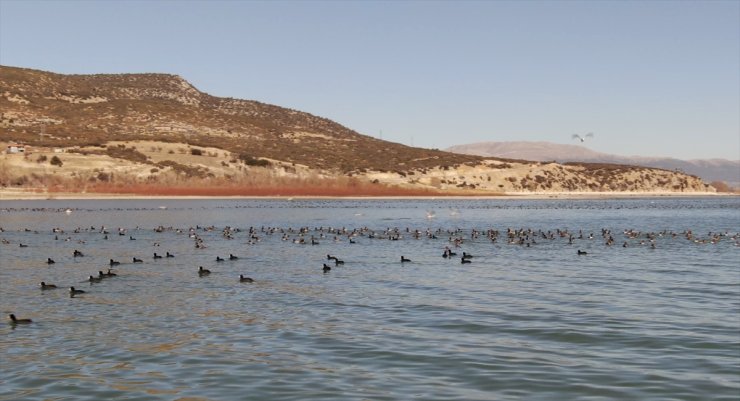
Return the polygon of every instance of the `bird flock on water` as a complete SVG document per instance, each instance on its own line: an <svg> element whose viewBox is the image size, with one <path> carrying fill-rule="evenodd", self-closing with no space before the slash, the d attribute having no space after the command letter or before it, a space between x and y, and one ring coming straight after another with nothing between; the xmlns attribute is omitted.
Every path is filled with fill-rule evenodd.
<svg viewBox="0 0 740 401"><path fill-rule="evenodd" d="M644 232L630 229L615 233L605 228L596 233L563 229L543 230L507 228L501 231L493 229L482 230L474 229L410 229L388 228L381 230L373 230L366 227L353 229L325 227L310 227L290 228L268 227L241 229L228 226L220 229L214 226L203 227L199 226L183 229L159 226L152 231L158 234L171 232L189 238L197 252L208 253L204 234L220 231L222 240L243 240L245 245L257 245L268 237L274 238L279 236L281 241L289 244L315 246L327 241L331 244L355 244L368 241L441 240L441 257L450 260L458 259L461 265L471 264L475 260L473 255L461 250L465 243L484 241L528 248L547 242L560 241L570 246L587 241L601 241L607 248L621 243L621 247L643 246L649 249L656 249L660 239L683 240L696 244L718 244L722 242L730 242L740 247L740 233L710 232L705 236L696 235L690 230L679 232L670 231ZM87 283L91 286L125 275L122 271L144 263L156 263L163 259L175 259L175 253L166 250L164 256L154 251L149 261L142 255L130 255L130 262L124 263L109 257L106 267L77 283ZM69 232L57 227L50 231L56 241L70 242L82 249L88 242L84 235L102 235L102 240L110 240L112 236L106 227L91 227L87 229L77 228ZM216 254L213 260L214 266L203 266L193 267L193 273L202 278L210 276L215 265L244 260L231 252L226 258ZM333 269L345 265L345 260L329 253L323 262L316 261L324 275ZM123 228L117 229L119 237L127 237L130 242L137 239L128 232L134 231L140 234L143 230L137 227L131 230ZM89 292L70 284L69 289L70 298L80 297ZM71 258L76 261L91 258L79 249L71 249ZM17 317L11 313L8 321L14 325L32 323L31 319ZM41 291L58 290L59 286L44 280L38 285ZM242 273L234 280L238 283L257 283L255 279ZM50 268L55 268L56 261L61 255L55 255L46 258L45 264ZM412 258L402 255L397 260L400 266L413 263ZM14 246L13 242L0 236L0 246ZM578 256L590 255L587 251L578 248L574 253ZM30 248L34 244L17 242L18 248ZM41 234L36 230L24 229L24 233ZM160 241L151 241L151 247L160 247ZM0 235L6 232L0 227Z"/></svg>

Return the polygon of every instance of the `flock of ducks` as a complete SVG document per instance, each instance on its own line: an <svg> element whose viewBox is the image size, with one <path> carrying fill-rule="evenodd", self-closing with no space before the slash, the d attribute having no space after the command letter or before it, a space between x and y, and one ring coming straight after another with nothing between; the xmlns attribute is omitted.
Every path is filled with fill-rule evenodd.
<svg viewBox="0 0 740 401"><path fill-rule="evenodd" d="M490 230L454 230L432 229L420 230L389 228L382 230L372 230L366 227L354 229L324 227L308 228L251 227L247 230L226 227L221 230L221 236L227 240L235 240L238 234L246 231L247 244L257 244L267 236L279 235L282 241L303 245L317 245L322 241L344 242L355 243L357 238L363 237L369 240L381 240L396 241L408 238L446 239L449 245L445 246L441 257L451 259L459 256L453 249L460 248L466 241L483 239L493 243L501 242L526 247L536 246L540 242L562 239L572 246L577 240L596 240L600 237L605 246L612 246L616 241L613 233L607 229L602 229L600 235L586 234L581 230L574 232L560 229L552 230L513 229L509 227L506 231ZM634 230L625 230L621 233L624 240L622 247L645 245L652 249L656 248L657 240L661 238L682 238L697 244L714 244L728 240L733 241L735 246L740 246L740 234L709 232L706 237L699 237L689 230L681 232L664 231L656 232L642 232ZM187 235L197 249L208 248L202 234L217 231L217 227L193 227L186 230L159 226L154 231L159 233L170 232ZM86 281L93 285L119 275L112 270L122 262L109 258L107 273L100 269L97 275L89 275ZM334 262L334 267L342 265L346 262L328 253L326 261L322 265L322 273L329 273L333 267L326 263ZM76 228L72 234L86 232L98 232L104 235L103 239L108 239L109 231L104 227L98 230L93 226L89 229ZM52 230L55 240L73 241L72 236L60 239L59 235L65 236L65 231L56 227ZM9 320L11 324L30 324L32 319L21 319L10 313ZM469 264L473 262L473 255L463 251L459 259L461 264ZM230 253L228 259L216 255L215 263L239 260L238 256ZM43 291L58 289L57 285L41 281L39 288ZM71 299L86 292L71 285L69 292ZM154 251L152 259L175 258L174 254L168 251L163 256ZM212 271L199 265L197 272L199 277L207 277ZM241 283L255 283L254 279L241 274L237 280ZM79 249L73 249L73 259L86 257ZM413 262L403 254L400 258L401 265ZM130 263L137 264L144 263L143 259L133 256ZM128 230L119 228L118 235L128 235ZM0 242L5 245L12 244L6 238L0 238ZM56 263L50 256L45 263L50 266ZM576 255L586 255L589 253L578 248ZM28 244L19 243L19 247L28 248ZM86 240L77 240L77 244L85 244ZM136 240L133 236L129 235L129 240ZM152 246L159 246L159 242L154 242ZM25 232L36 232L26 228ZM5 231L0 227L0 234Z"/></svg>

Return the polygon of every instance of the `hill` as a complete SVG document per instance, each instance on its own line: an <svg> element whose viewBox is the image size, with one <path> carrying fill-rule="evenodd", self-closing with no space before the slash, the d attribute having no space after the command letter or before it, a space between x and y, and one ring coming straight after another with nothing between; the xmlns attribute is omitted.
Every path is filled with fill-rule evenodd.
<svg viewBox="0 0 740 401"><path fill-rule="evenodd" d="M386 194L385 188L436 194L492 194L504 192L561 191L632 191L691 192L713 190L696 177L665 170L598 164L562 165L482 157L404 146L363 135L325 118L256 101L217 97L201 92L179 76L166 74L123 74L67 75L0 65L0 143L21 143L29 148L24 156L3 154L0 162L0 183L4 186L37 187L100 191L125 191L148 186L147 192L181 189L185 192L206 188L224 188L242 195L268 186L280 193L288 193L298 187L313 194Z"/></svg>
<svg viewBox="0 0 740 401"><path fill-rule="evenodd" d="M733 187L740 187L740 160L711 159L705 160L683 160L672 158L630 156L621 156L593 151L583 146L545 142L513 141L515 142L486 142L454 146L445 150L456 153L489 157L498 157L539 161L556 161L562 163L572 162L603 163L634 165L679 171L698 176L707 182L722 181Z"/></svg>
<svg viewBox="0 0 740 401"><path fill-rule="evenodd" d="M446 152L415 148L379 140L360 134L329 120L306 113L254 101L214 97L199 91L179 76L166 74L66 75L9 67L0 67L0 97L2 135L32 145L55 147L97 145L112 140L150 140L185 143L200 146L216 146L234 153L277 159L320 169L332 169L346 173L365 169L382 170L395 169L399 164L414 168L474 161L479 157L457 155Z"/></svg>

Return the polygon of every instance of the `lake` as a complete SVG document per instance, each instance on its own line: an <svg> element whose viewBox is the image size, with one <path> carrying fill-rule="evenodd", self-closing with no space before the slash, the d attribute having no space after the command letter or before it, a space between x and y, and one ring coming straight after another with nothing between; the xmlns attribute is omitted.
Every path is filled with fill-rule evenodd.
<svg viewBox="0 0 740 401"><path fill-rule="evenodd" d="M739 400L740 394L740 201L737 197L578 200L65 200L0 202L0 253L0 310L34 321L32 324L0 324L0 400L244 400ZM111 258L121 263L112 267L116 275L91 284L87 278L109 270ZM41 291L41 281L58 285L58 289ZM469 263L460 263L463 252L473 255ZM71 285L86 293L70 297ZM239 274L255 279L253 283L239 282ZM212 273L198 275L200 265ZM457 255L443 258L446 248Z"/></svg>

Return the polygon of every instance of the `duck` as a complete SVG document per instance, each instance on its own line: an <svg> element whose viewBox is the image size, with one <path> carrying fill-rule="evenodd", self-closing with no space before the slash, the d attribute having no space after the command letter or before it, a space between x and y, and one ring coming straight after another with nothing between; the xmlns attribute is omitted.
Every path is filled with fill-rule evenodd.
<svg viewBox="0 0 740 401"><path fill-rule="evenodd" d="M217 255L216 262L223 262L225 259L222 258L218 256Z"/></svg>
<svg viewBox="0 0 740 401"><path fill-rule="evenodd" d="M20 248L24 248L28 247L28 245L20 243L19 246Z"/></svg>
<svg viewBox="0 0 740 401"><path fill-rule="evenodd" d="M324 273L326 273L330 271L331 269L331 267L326 264L323 264L323 269L322 269Z"/></svg>
<svg viewBox="0 0 740 401"><path fill-rule="evenodd" d="M111 272L110 268L107 273L105 273L101 271L99 271L99 277L102 278L111 277L115 277L118 275L115 273Z"/></svg>
<svg viewBox="0 0 740 401"><path fill-rule="evenodd" d="M462 257L461 260L461 264L468 264L473 262L471 260L464 257Z"/></svg>
<svg viewBox="0 0 740 401"><path fill-rule="evenodd" d="M239 259L238 257L232 254L229 254L229 260L235 260Z"/></svg>
<svg viewBox="0 0 740 401"><path fill-rule="evenodd" d="M240 282L246 282L251 283L255 281L252 278L248 277L246 277L240 274L240 278L239 276Z"/></svg>
<svg viewBox="0 0 740 401"><path fill-rule="evenodd" d="M42 281L40 284L41 291L42 290L47 290L56 289L57 287L56 285L52 284L46 284L46 283Z"/></svg>
<svg viewBox="0 0 740 401"><path fill-rule="evenodd" d="M411 260L407 258L406 258L403 256L401 256L401 263L407 262L411 262Z"/></svg>
<svg viewBox="0 0 740 401"><path fill-rule="evenodd" d="M156 251L153 255L154 260L155 259L159 259L163 257L162 256L157 254Z"/></svg>
<svg viewBox="0 0 740 401"><path fill-rule="evenodd" d="M586 255L589 254L585 251L581 251L580 248L577 252L577 255Z"/></svg>
<svg viewBox="0 0 740 401"><path fill-rule="evenodd" d="M83 257L84 255L81 251L77 250L74 250L73 257Z"/></svg>
<svg viewBox="0 0 740 401"><path fill-rule="evenodd" d="M109 264L111 266L120 265L120 262L118 261L116 261L112 259L110 259Z"/></svg>
<svg viewBox="0 0 740 401"><path fill-rule="evenodd" d="M337 259L335 257L335 265L343 265L345 262L343 260Z"/></svg>
<svg viewBox="0 0 740 401"><path fill-rule="evenodd" d="M333 256L329 254L327 254L327 259L330 260L335 260L338 258L335 256Z"/></svg>
<svg viewBox="0 0 740 401"><path fill-rule="evenodd" d="M462 258L465 259L469 259L473 258L473 255L469 254L468 254L465 252L463 252Z"/></svg>
<svg viewBox="0 0 740 401"><path fill-rule="evenodd" d="M133 263L143 263L143 260L141 259L139 259L135 257L133 257Z"/></svg>
<svg viewBox="0 0 740 401"><path fill-rule="evenodd" d="M210 270L206 269L205 269L201 266L200 265L198 272L199 276L209 275L211 272Z"/></svg>
<svg viewBox="0 0 740 401"><path fill-rule="evenodd" d="M32 323L32 320L30 319L19 319L13 314L9 314L9 317L11 321L11 324L28 324Z"/></svg>
<svg viewBox="0 0 740 401"><path fill-rule="evenodd" d="M102 277L95 277L91 275L90 274L88 281L91 283L98 283L102 281Z"/></svg>
<svg viewBox="0 0 740 401"><path fill-rule="evenodd" d="M47 258L47 262L46 263L50 265L51 264L55 264L55 261L53 259L49 258Z"/></svg>
<svg viewBox="0 0 740 401"><path fill-rule="evenodd" d="M168 252L166 252L166 257L169 258L173 258L175 257L174 254L172 254Z"/></svg>
<svg viewBox="0 0 740 401"><path fill-rule="evenodd" d="M83 290L79 290L74 288L76 287L70 287L70 295L72 296L80 294L84 294L86 292Z"/></svg>

